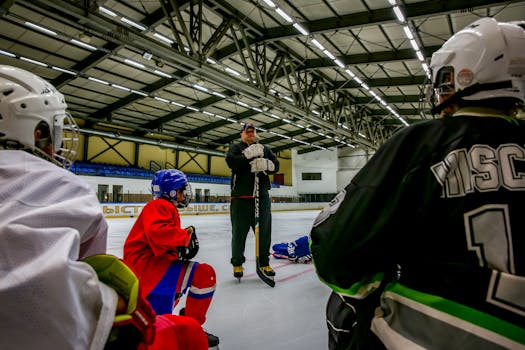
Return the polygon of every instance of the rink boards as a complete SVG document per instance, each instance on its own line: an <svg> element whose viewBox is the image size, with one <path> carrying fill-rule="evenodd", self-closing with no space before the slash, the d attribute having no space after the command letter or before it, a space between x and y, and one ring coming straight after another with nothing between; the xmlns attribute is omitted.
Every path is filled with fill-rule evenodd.
<svg viewBox="0 0 525 350"><path fill-rule="evenodd" d="M106 218L124 218L135 217L139 215L146 203L101 203L103 213ZM179 213L182 215L219 214L229 213L230 207L230 203L190 203L186 209L179 209ZM321 210L328 204L324 202L317 203L309 202L307 203L272 203L272 211L284 211L307 210Z"/></svg>

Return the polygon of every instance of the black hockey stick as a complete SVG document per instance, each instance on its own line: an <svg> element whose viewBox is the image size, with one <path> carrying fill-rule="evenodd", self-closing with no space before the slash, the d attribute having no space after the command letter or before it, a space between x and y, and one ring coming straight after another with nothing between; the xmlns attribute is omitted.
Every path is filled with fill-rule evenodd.
<svg viewBox="0 0 525 350"><path fill-rule="evenodd" d="M256 270L257 274L260 279L271 287L275 287L275 281L264 273L261 268L259 262L259 182L258 173L255 173L254 189L255 195L254 202L255 208L255 216L254 214L255 226L254 230L255 238L255 246L256 266Z"/></svg>

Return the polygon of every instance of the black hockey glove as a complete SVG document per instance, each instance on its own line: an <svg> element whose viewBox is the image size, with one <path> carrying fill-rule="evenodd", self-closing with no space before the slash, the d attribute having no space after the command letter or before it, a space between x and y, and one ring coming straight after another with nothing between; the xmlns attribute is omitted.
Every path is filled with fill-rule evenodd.
<svg viewBox="0 0 525 350"><path fill-rule="evenodd" d="M178 247L178 255L180 260L184 260L185 261L190 260L194 257L195 257L198 252L199 248L199 244L198 239L196 235L196 231L194 226L190 226L186 228L185 228L191 235L190 244L186 247Z"/></svg>

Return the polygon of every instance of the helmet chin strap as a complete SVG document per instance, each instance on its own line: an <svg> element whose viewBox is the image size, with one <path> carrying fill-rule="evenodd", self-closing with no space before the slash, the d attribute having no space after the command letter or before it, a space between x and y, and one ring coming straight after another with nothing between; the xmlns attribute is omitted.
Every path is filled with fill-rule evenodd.
<svg viewBox="0 0 525 350"><path fill-rule="evenodd" d="M458 102L461 98L472 95L478 92L494 90L506 88L511 88L513 85L511 79L506 81L497 82L491 83L477 83L460 90L444 101L431 109L432 114L438 114L442 111L447 107L453 104Z"/></svg>

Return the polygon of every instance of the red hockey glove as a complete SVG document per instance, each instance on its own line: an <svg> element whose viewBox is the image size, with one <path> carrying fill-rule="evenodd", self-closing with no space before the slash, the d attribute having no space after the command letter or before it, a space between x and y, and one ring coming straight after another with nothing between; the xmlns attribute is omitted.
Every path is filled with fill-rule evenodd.
<svg viewBox="0 0 525 350"><path fill-rule="evenodd" d="M108 340L105 349L129 349L136 348L139 343L152 344L155 334L155 313L147 301L140 295L139 286L139 280L130 268L121 260L117 257L111 255L101 254L88 257L83 260L93 268L98 276L99 280L115 290L127 303L124 313L116 314L113 326Z"/></svg>

